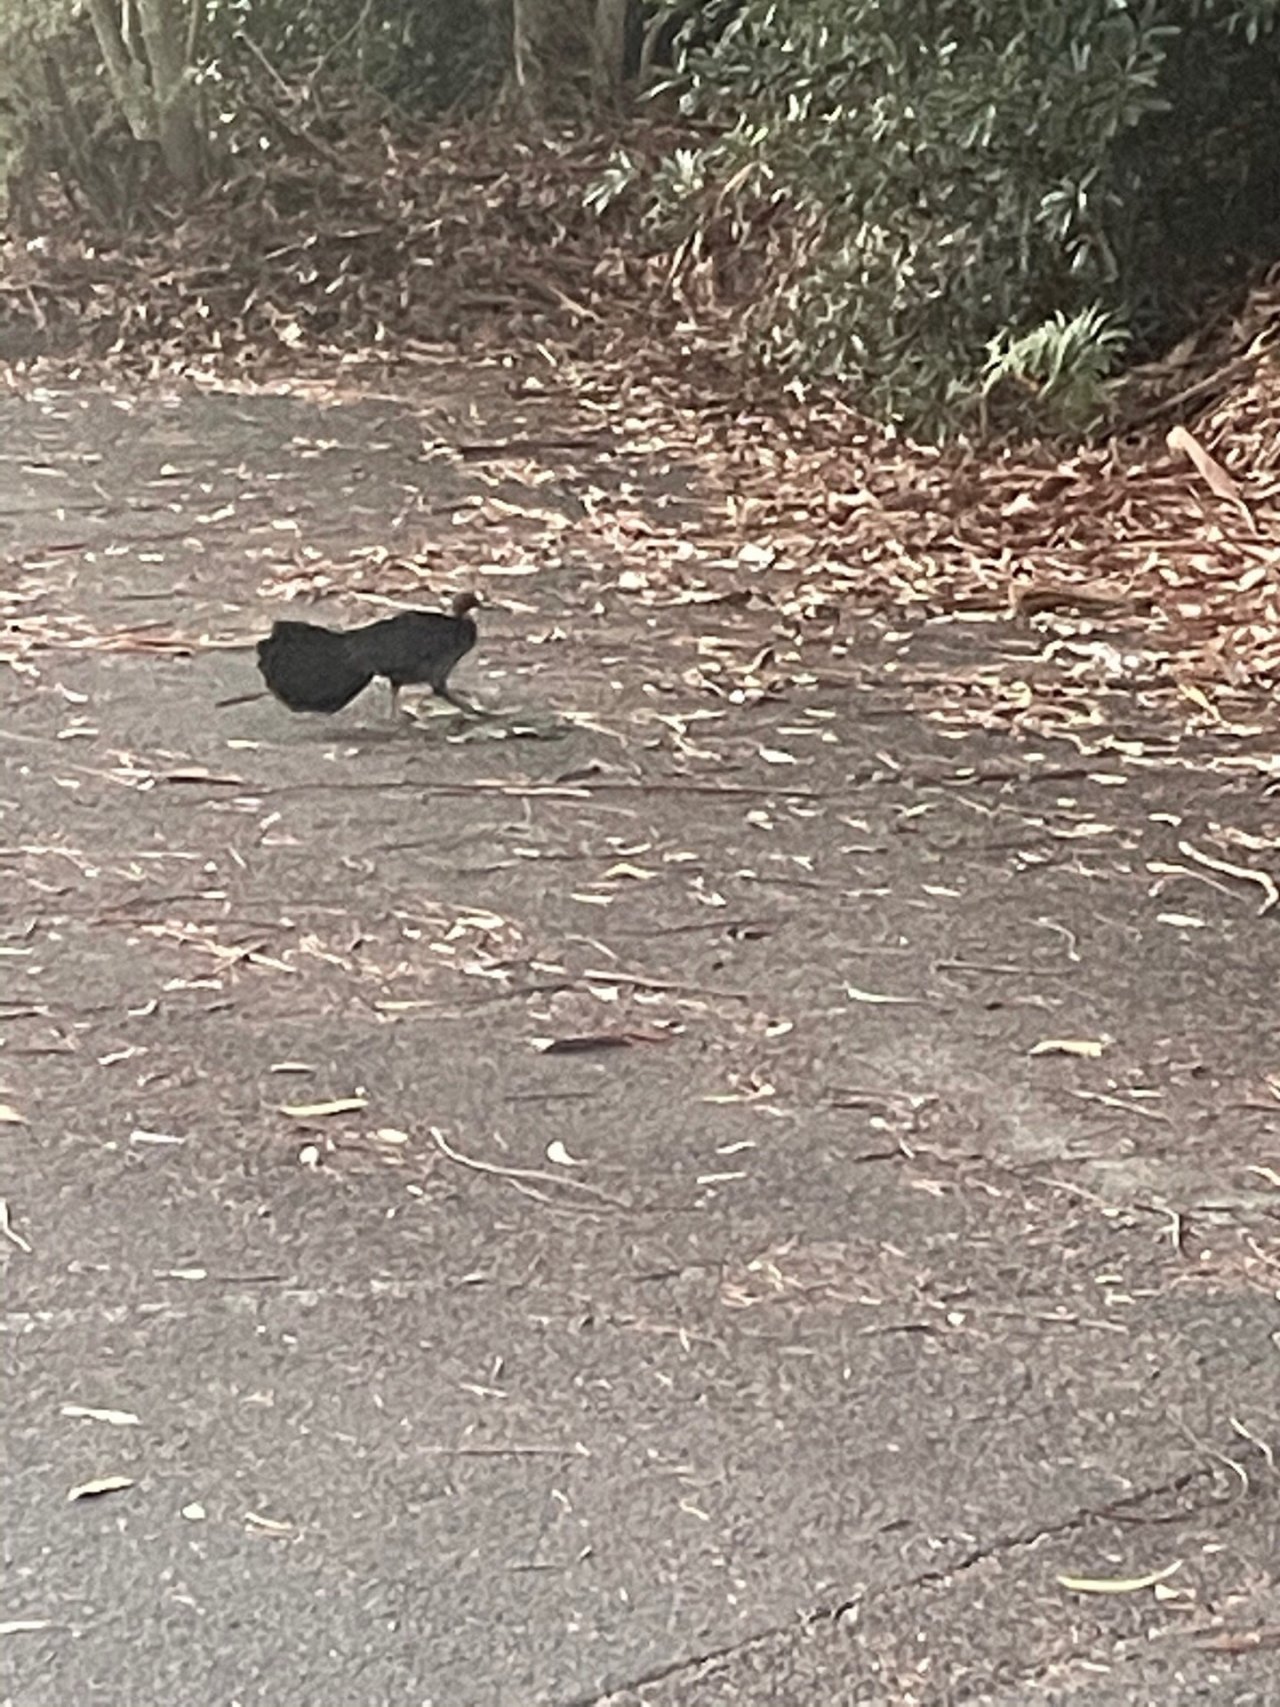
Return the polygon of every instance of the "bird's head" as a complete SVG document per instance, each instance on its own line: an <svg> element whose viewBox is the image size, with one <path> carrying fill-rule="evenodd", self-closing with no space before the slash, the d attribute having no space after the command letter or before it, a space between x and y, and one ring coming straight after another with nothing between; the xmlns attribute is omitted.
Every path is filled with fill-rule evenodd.
<svg viewBox="0 0 1280 1707"><path fill-rule="evenodd" d="M479 597L474 591L465 590L456 594L452 601L452 612L457 617L462 617L478 607L480 603Z"/></svg>

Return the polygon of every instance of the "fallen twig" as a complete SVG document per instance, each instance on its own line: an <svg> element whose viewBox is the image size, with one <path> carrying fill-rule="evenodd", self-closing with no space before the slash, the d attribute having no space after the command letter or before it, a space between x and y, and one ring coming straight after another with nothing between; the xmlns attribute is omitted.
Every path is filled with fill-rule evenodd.
<svg viewBox="0 0 1280 1707"><path fill-rule="evenodd" d="M1275 881L1268 873L1234 864L1202 852L1186 841L1180 841L1177 848L1184 856L1214 871L1259 885L1263 889L1265 898L1259 910L1259 916L1264 915L1280 902L1280 890Z"/></svg>
<svg viewBox="0 0 1280 1707"><path fill-rule="evenodd" d="M544 1170L507 1166L468 1156L452 1147L438 1128L430 1127L429 1134L436 1146L447 1159L477 1172L518 1182L533 1182L578 1192L617 1209L628 1210L631 1205L584 1182Z"/></svg>

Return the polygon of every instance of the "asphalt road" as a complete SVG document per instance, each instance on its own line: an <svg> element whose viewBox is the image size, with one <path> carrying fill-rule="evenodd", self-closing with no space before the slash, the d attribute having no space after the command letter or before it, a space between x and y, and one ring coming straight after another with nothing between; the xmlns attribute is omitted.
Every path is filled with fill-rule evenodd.
<svg viewBox="0 0 1280 1707"><path fill-rule="evenodd" d="M797 641L791 685L759 698L746 664L778 636L761 602L642 603L585 531L604 493L680 539L696 470L626 447L484 462L448 444L502 420L432 404L218 396L130 400L92 392L3 399L0 783L0 1193L5 1203L1 1699L14 1707L605 1707L797 1707L1280 1702L1280 1078L1274 890L1280 807L1267 791L1273 739L1184 738L1110 692L1062 739L993 729L940 687L977 663L1027 674L1039 642L986 626L868 621L830 676L830 635ZM475 579L490 605L458 686L503 713L482 726L437 711L395 728L375 692L333 720L296 719L255 691L250 643L295 591L338 620L386 608L328 601L346 552L426 548L434 592ZM366 556L362 585L404 597L412 572Z"/></svg>

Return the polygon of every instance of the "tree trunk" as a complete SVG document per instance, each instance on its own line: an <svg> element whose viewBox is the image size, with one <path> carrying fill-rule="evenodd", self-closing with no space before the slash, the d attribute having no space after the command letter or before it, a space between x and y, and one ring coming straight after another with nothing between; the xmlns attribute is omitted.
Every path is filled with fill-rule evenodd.
<svg viewBox="0 0 1280 1707"><path fill-rule="evenodd" d="M512 79L520 104L531 114L544 117L617 103L623 88L628 0L512 0Z"/></svg>
<svg viewBox="0 0 1280 1707"><path fill-rule="evenodd" d="M88 0L88 9L103 57L112 92L136 141L154 140L153 114L144 65L132 55L120 29L120 23L108 0Z"/></svg>
<svg viewBox="0 0 1280 1707"><path fill-rule="evenodd" d="M209 151L207 131L202 121L200 97L188 59L183 27L175 0L135 0L134 28L125 36L118 13L109 0L88 0L88 9L103 55L110 86L136 140L157 142L166 169L183 191L193 194L202 188L208 177Z"/></svg>
<svg viewBox="0 0 1280 1707"><path fill-rule="evenodd" d="M206 180L208 160L208 136L201 122L199 91L185 53L184 33L175 0L137 0L142 34L150 69L150 83L156 111L156 134L165 164L177 183L188 193L198 193Z"/></svg>
<svg viewBox="0 0 1280 1707"><path fill-rule="evenodd" d="M592 50L592 80L597 106L621 106L624 93L628 0L596 0Z"/></svg>

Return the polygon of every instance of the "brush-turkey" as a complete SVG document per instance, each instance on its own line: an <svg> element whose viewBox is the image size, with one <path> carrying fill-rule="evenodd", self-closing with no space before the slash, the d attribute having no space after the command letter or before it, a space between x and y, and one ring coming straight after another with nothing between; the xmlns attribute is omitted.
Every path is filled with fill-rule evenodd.
<svg viewBox="0 0 1280 1707"><path fill-rule="evenodd" d="M350 630L336 631L314 623L277 620L269 637L257 643L258 667L271 693L292 711L336 712L362 692L376 675L388 679L393 713L403 686L428 685L435 694L471 714L478 710L449 689L448 678L454 667L475 645L478 629L470 613L479 602L474 592L462 592L453 599L452 614L409 611Z"/></svg>

